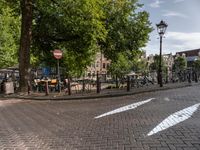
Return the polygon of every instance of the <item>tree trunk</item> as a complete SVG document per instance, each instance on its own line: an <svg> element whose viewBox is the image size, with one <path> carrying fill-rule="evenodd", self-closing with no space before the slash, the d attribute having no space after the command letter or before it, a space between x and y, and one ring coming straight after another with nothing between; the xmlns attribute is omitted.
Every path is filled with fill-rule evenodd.
<svg viewBox="0 0 200 150"><path fill-rule="evenodd" d="M29 78L30 80L30 50L32 30L32 16L33 12L32 8L33 4L32 5L32 0L22 0L20 1L22 14L21 27L21 36L20 40L19 57L19 72L20 82L19 80L20 88L20 92L23 93L27 93L29 89L30 83Z"/></svg>

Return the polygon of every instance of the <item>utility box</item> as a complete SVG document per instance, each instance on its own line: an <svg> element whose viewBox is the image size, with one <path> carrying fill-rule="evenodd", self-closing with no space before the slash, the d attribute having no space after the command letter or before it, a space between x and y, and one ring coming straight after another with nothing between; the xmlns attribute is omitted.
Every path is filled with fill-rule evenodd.
<svg viewBox="0 0 200 150"><path fill-rule="evenodd" d="M14 85L12 81L8 82L4 82L4 90L5 94L13 94L14 92Z"/></svg>

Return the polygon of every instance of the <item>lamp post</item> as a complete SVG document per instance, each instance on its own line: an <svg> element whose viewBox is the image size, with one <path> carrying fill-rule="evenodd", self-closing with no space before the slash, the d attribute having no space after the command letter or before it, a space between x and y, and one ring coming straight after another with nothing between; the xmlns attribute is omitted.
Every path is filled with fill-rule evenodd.
<svg viewBox="0 0 200 150"><path fill-rule="evenodd" d="M158 33L160 37L160 48L159 63L159 81L160 87L163 87L162 76L162 40L163 36L165 33L166 29L168 25L162 20L161 21L159 24L156 24Z"/></svg>

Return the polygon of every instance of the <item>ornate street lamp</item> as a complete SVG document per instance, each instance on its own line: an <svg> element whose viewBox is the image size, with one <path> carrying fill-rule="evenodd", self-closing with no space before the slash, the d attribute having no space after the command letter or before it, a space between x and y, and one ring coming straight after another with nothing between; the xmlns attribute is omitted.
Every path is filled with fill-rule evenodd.
<svg viewBox="0 0 200 150"><path fill-rule="evenodd" d="M161 65L162 61L162 40L163 36L165 33L166 29L168 25L162 20L161 21L159 24L156 24L158 33L160 37L160 50L159 65L159 74L158 75L159 79L158 77L159 81L160 87L163 87L162 76L162 63Z"/></svg>

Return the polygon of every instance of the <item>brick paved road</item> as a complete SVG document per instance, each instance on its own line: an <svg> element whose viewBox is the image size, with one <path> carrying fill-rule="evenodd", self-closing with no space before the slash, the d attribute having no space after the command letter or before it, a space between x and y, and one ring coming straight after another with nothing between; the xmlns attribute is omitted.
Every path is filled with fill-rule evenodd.
<svg viewBox="0 0 200 150"><path fill-rule="evenodd" d="M200 107L192 116L192 117L178 124L163 131L157 133L151 136L146 135L162 121L170 115L178 111L198 103L200 103L200 85L186 88L142 94L131 96L102 99L71 101L61 101L57 102L53 101L39 101L15 100L13 99L0 101L0 149L11 150L50 150L48 149L57 150L77 150L114 150L112 149L121 150L200 150ZM115 109L124 106L137 102L143 101L150 98L155 98L155 99L134 109L96 119L94 117Z"/></svg>

